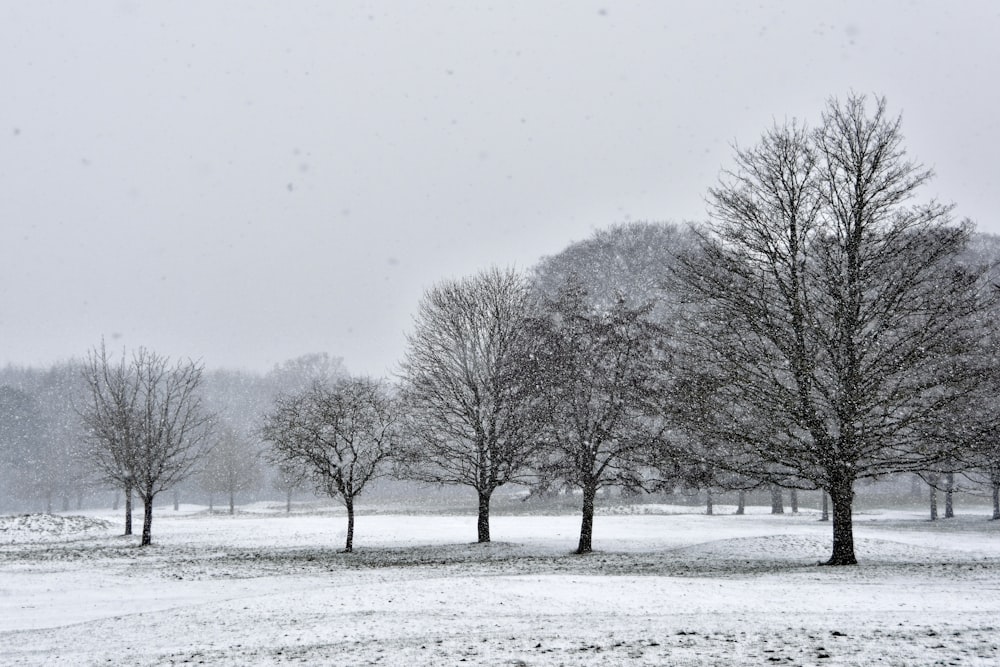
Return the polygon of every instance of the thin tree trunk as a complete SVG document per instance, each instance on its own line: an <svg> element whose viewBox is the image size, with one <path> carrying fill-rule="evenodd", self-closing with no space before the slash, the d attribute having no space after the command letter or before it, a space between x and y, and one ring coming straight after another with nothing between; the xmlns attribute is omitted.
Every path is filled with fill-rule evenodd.
<svg viewBox="0 0 1000 667"><path fill-rule="evenodd" d="M179 511L179 492L176 488L173 491L173 508L174 512Z"/></svg>
<svg viewBox="0 0 1000 667"><path fill-rule="evenodd" d="M829 497L826 490L821 491L822 499L821 518L819 520L825 522L830 520L829 509Z"/></svg>
<svg viewBox="0 0 1000 667"><path fill-rule="evenodd" d="M345 504L347 511L347 516L348 520L346 542L344 553L353 553L354 523L355 519L353 501L353 497L345 497Z"/></svg>
<svg viewBox="0 0 1000 667"><path fill-rule="evenodd" d="M782 492L781 487L774 484L770 485L771 503L771 514L784 514Z"/></svg>
<svg viewBox="0 0 1000 667"><path fill-rule="evenodd" d="M706 515L713 515L713 497L711 489L706 489Z"/></svg>
<svg viewBox="0 0 1000 667"><path fill-rule="evenodd" d="M594 513L595 506L594 503L597 491L596 484L586 484L583 489L583 500L581 530L578 547L575 553L580 554L590 553L592 550L592 537Z"/></svg>
<svg viewBox="0 0 1000 667"><path fill-rule="evenodd" d="M210 514L214 512L214 495L213 493L209 493L209 510Z"/></svg>
<svg viewBox="0 0 1000 667"><path fill-rule="evenodd" d="M143 498L144 510L144 516L142 534L140 546L147 546L151 544L151 531L153 516L153 496L151 495Z"/></svg>
<svg viewBox="0 0 1000 667"><path fill-rule="evenodd" d="M992 520L1000 520L1000 481L995 481L992 485L992 490L993 512Z"/></svg>
<svg viewBox="0 0 1000 667"><path fill-rule="evenodd" d="M738 490L738 502L736 510L736 515L743 515L745 512L745 506L746 494L745 490Z"/></svg>
<svg viewBox="0 0 1000 667"><path fill-rule="evenodd" d="M792 513L798 513L798 498L797 489L790 489L790 501L791 509Z"/></svg>
<svg viewBox="0 0 1000 667"><path fill-rule="evenodd" d="M133 504L133 491L131 485L127 485L124 491L125 501L125 526L124 535L129 536L133 534L132 520Z"/></svg>
<svg viewBox="0 0 1000 667"><path fill-rule="evenodd" d="M292 491L293 490L289 489L286 494L286 514L290 514L292 509Z"/></svg>
<svg viewBox="0 0 1000 667"><path fill-rule="evenodd" d="M854 549L852 508L853 502L853 480L842 480L831 485L830 494L831 503L833 507L833 552L829 560L823 564L832 566L849 565L857 565Z"/></svg>
<svg viewBox="0 0 1000 667"><path fill-rule="evenodd" d="M487 543L491 541L489 519L491 492L483 491L478 491L478 510L477 523L478 543Z"/></svg>
<svg viewBox="0 0 1000 667"><path fill-rule="evenodd" d="M929 495L930 507L930 520L934 521L938 519L937 494L937 490L934 485L930 485Z"/></svg>
<svg viewBox="0 0 1000 667"><path fill-rule="evenodd" d="M234 491L230 489L229 494L229 514L234 516L235 512Z"/></svg>
<svg viewBox="0 0 1000 667"><path fill-rule="evenodd" d="M945 483L946 487L945 492L945 518L954 518L953 494L954 492L954 473L949 471L945 476Z"/></svg>

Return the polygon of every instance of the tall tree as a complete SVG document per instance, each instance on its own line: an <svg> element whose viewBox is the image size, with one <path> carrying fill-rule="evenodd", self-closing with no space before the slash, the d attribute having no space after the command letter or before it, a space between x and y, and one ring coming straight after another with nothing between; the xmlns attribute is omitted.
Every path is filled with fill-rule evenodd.
<svg viewBox="0 0 1000 667"><path fill-rule="evenodd" d="M291 470L307 471L318 490L342 501L346 507L348 520L345 553L352 553L355 515L355 500L368 483L386 472L386 464L399 442L398 413L395 401L381 382L366 378L350 378L331 383L316 381L310 388L296 394L279 396L273 413L267 416L262 434L271 444L274 458L279 465Z"/></svg>
<svg viewBox="0 0 1000 667"><path fill-rule="evenodd" d="M210 434L211 416L203 410L198 391L202 375L202 366L190 361L171 363L169 359L139 347L128 360L124 353L118 362L110 360L103 344L90 353L83 373L90 390L89 402L80 410L92 444L89 453L90 462L105 479L119 484L126 490L126 521L129 528L131 513L129 499L133 489L144 504L144 516L141 546L150 545L154 500L157 494L178 484L192 474L198 461L206 453Z"/></svg>
<svg viewBox="0 0 1000 667"><path fill-rule="evenodd" d="M404 476L427 482L470 486L478 496L478 542L490 542L489 512L492 495L501 485L525 479L527 466L538 445L539 420L531 414L535 407L534 397L517 370L516 362L531 345L523 329L529 306L529 288L526 279L516 271L495 268L472 277L438 284L426 293L420 303L402 367L402 394L406 410L409 441L402 462Z"/></svg>
<svg viewBox="0 0 1000 667"><path fill-rule="evenodd" d="M640 468L649 464L652 445L663 432L652 417L652 405L659 392L666 361L661 345L662 331L647 320L651 307L630 308L623 300L606 309L591 307L582 283L570 277L554 299L544 299L537 314L530 320L528 330L535 341L524 361L524 374L529 377L547 416L542 439L544 446L535 463L546 476L561 478L582 491L582 521L577 553L591 552L595 499L599 489L613 484L633 488L641 483Z"/></svg>
<svg viewBox="0 0 1000 667"><path fill-rule="evenodd" d="M736 150L736 165L710 193L711 220L701 233L699 252L686 261L678 273L699 311L691 320L690 338L695 347L697 371L712 378L713 388L694 427L738 444L740 452L730 460L751 471L751 476L793 486L811 486L828 491L833 506L833 547L829 565L855 564L852 510L855 481L899 471L920 470L946 454L940 447L925 448L923 434L937 427L980 379L968 353L974 346L967 322L977 310L977 271L965 270L955 261L969 237L970 226L952 224L949 206L913 201L932 174L905 156L899 118L889 117L884 99L877 99L870 114L864 96L852 95L843 102L831 99L815 132L793 122L772 128L754 148Z"/></svg>

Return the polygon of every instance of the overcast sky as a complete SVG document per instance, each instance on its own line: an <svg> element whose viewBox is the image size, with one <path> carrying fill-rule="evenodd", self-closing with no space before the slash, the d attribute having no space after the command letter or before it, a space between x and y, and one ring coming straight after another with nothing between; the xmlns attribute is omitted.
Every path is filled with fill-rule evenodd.
<svg viewBox="0 0 1000 667"><path fill-rule="evenodd" d="M0 18L0 363L42 365L84 354L104 336L114 347L144 345L166 355L201 358L207 366L262 370L303 353L325 351L342 358L351 372L384 375L394 371L421 292L440 279L469 274L494 264L527 267L609 224L633 220L681 221L705 218L704 194L731 160L733 143L752 144L772 121L795 117L815 123L827 98L854 91L886 95L892 112L902 112L909 153L938 173L926 195L952 202L982 230L1000 234L1000 3L994 2L464 2L235 1L141 2L2 0Z"/></svg>

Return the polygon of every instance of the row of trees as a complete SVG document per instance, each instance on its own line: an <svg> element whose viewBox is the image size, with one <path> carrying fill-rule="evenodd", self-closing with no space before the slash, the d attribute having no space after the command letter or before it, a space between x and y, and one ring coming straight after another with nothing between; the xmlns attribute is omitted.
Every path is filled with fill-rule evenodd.
<svg viewBox="0 0 1000 667"><path fill-rule="evenodd" d="M197 391L203 369L189 362L173 365L146 350L115 362L99 347L84 364L88 399L82 411L92 448L88 456L105 479L140 495L150 523L152 497L188 474L214 441L218 461L228 445L256 434L269 443L271 460L290 484L308 480L317 490L342 499L348 509L347 551L353 547L354 499L381 474L472 488L478 497L478 540L488 542L491 497L504 484L529 484L535 492L569 485L582 493L582 517L578 553L591 551L595 496L610 485L629 491L686 486L744 490L761 486L822 490L832 500L833 520L832 566L855 563L851 506L858 481L902 472L978 474L992 485L995 505L1000 505L1000 468L995 401L1000 344L993 272L1000 246L951 219L949 207L915 198L932 173L906 157L899 123L882 101L852 95L845 101L830 100L815 130L793 121L770 128L755 147L736 150L735 164L709 193L711 220L700 226L635 225L611 229L542 262L531 277L499 268L431 287L420 302L396 384L347 376L340 368L295 375L296 381L210 416ZM209 437L212 422L226 437ZM263 415L260 429L246 430Z"/></svg>
<svg viewBox="0 0 1000 667"><path fill-rule="evenodd" d="M0 370L0 501L10 506L41 503L45 510L80 508L87 496L116 488L115 509L123 497L128 511L135 494L148 506L135 482L157 474L155 497L169 486L177 503L179 493L227 500L232 513L237 494L269 495L276 490L290 497L307 488L307 481L268 464L257 429L261 415L272 407L275 396L307 387L317 378L336 378L346 375L340 360L324 354L308 354L281 364L265 375L222 370L206 371L191 361L176 363L144 348L111 356L102 344L82 360L64 361L46 370L8 367ZM152 420L150 407L179 410L178 400L199 416L200 424L175 438L160 438L157 445L150 436ZM131 510L126 512L126 532L131 535Z"/></svg>
<svg viewBox="0 0 1000 667"><path fill-rule="evenodd" d="M795 489L823 489L834 508L831 565L855 564L851 507L857 481L897 473L957 467L960 461L991 474L996 457L996 289L990 280L992 264L970 251L971 224L952 222L949 206L915 201L932 173L905 157L899 119L889 116L883 99L870 112L864 96L851 96L844 102L830 101L816 130L793 121L770 129L755 147L736 151L736 164L710 193L711 217L668 254L648 288L616 293L611 265L589 287L585 275L550 271L558 279L531 286L510 272L494 272L432 288L421 305L403 366L402 402L419 435L406 459L427 479L472 486L480 497L480 540L488 539L488 499L497 486L529 473L535 479L558 479L583 491L583 519L578 552L589 552L595 490L609 484L649 488L691 475L731 488L767 483Z"/></svg>

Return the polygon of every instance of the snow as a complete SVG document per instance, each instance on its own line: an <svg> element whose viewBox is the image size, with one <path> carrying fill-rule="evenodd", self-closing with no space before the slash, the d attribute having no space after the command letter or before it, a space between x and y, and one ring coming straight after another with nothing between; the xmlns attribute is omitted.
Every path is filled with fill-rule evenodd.
<svg viewBox="0 0 1000 667"><path fill-rule="evenodd" d="M147 665L179 664L590 665L816 664L831 665L996 664L1000 659L1000 529L984 509L932 524L917 511L869 510L855 516L859 568L816 567L829 553L830 525L811 512L773 516L756 506L740 517L723 505L710 517L691 507L637 505L603 509L595 519L594 554L573 556L580 519L574 514L492 516L493 544L474 545L474 515L394 513L359 507L354 554L340 554L345 530L343 511L317 507L285 516L283 506L259 504L230 516L191 506L156 508L153 546L141 550L135 537L121 537L122 520L118 512L84 512L82 516L37 515L0 517L0 664Z"/></svg>

